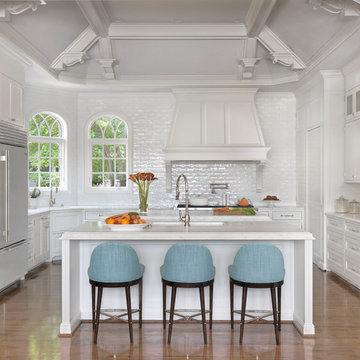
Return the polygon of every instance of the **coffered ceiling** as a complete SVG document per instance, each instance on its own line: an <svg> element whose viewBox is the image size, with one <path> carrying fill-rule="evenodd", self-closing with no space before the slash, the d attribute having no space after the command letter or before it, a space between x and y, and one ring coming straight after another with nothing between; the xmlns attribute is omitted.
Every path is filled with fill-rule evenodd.
<svg viewBox="0 0 360 360"><path fill-rule="evenodd" d="M163 86L232 86L251 85L268 87L300 81L317 69L342 66L360 54L360 49L357 45L360 40L360 0L73 0L35 0L31 1L0 1L0 38L2 42L33 62L43 72L64 83L74 83L90 85Z"/></svg>

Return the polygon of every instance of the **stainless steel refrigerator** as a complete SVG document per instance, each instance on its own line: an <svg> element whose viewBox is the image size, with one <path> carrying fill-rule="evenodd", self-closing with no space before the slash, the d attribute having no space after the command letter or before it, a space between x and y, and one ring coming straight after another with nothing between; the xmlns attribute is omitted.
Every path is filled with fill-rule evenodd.
<svg viewBox="0 0 360 360"><path fill-rule="evenodd" d="M28 210L27 149L27 135L25 131L4 122L0 121L0 291L24 276L27 271L27 214Z"/></svg>

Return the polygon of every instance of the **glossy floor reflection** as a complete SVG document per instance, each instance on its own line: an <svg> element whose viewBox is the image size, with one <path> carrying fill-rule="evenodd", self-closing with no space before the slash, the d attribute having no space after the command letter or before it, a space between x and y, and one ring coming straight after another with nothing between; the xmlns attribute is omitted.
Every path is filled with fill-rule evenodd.
<svg viewBox="0 0 360 360"><path fill-rule="evenodd" d="M35 272L19 287L0 296L0 360L15 359L43 360L58 359L196 359L324 359L360 359L360 291L348 285L330 273L324 273L314 268L314 320L317 334L315 338L302 338L291 324L286 324L282 326L280 347L275 345L273 329L272 325L258 324L245 326L244 345L239 345L239 325L231 332L229 324L215 323L212 330L208 334L208 345L203 345L202 339L201 324L174 324L172 344L167 346L166 336L160 323L145 323L141 331L135 323L134 330L134 344L130 346L127 325L122 323L100 324L98 345L92 345L92 329L89 323L82 324L72 338L58 338L61 309L61 267L57 265L47 265Z"/></svg>

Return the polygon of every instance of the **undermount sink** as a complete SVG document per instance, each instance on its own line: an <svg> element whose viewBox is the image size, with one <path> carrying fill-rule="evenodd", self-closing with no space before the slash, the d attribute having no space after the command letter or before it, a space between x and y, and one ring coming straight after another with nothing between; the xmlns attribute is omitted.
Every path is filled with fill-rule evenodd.
<svg viewBox="0 0 360 360"><path fill-rule="evenodd" d="M203 227L212 226L223 226L224 224L224 222L220 221L190 221L190 227L193 226L205 226ZM152 225L167 226L184 226L184 223L179 221L154 221L153 220Z"/></svg>

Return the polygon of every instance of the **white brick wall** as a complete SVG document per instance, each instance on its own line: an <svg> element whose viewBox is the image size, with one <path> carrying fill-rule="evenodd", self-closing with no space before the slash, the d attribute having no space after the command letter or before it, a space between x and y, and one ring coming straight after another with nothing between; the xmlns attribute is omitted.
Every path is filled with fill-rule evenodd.
<svg viewBox="0 0 360 360"><path fill-rule="evenodd" d="M85 193L84 180L85 128L91 118L102 113L114 113L124 117L130 124L133 130L133 172L151 171L160 179L152 184L149 198L150 206L159 207L168 207L174 204L175 193L168 194L165 190L165 164L162 150L165 146L174 110L174 97L168 93L119 93L103 92L99 93L78 93L76 107L69 104L69 98L74 99L73 94L63 103L57 101L57 107L63 106L66 111L78 109L73 113L64 119L72 123L70 127L76 134L76 152L72 158L71 165L76 172L76 190L71 189L71 194L76 195L77 204L109 204L133 207L138 204L137 191L135 186L129 194L93 194ZM229 182L233 202L238 197L246 196L252 199L254 203L260 204L263 197L268 194L276 194L282 201L282 205L295 205L296 194L295 165L296 161L295 140L295 97L289 93L259 93L255 99L266 145L271 147L269 154L269 160L264 169L263 193L256 194L255 178L256 168L254 163L218 162L197 163L181 162L173 164L173 185L179 174L184 173L189 177L191 194L205 194L211 196L209 186L211 182ZM51 91L41 92L31 90L26 93L26 103L28 108L32 102L41 103L49 103L47 97L56 98ZM219 197L213 196L213 200L219 200Z"/></svg>

